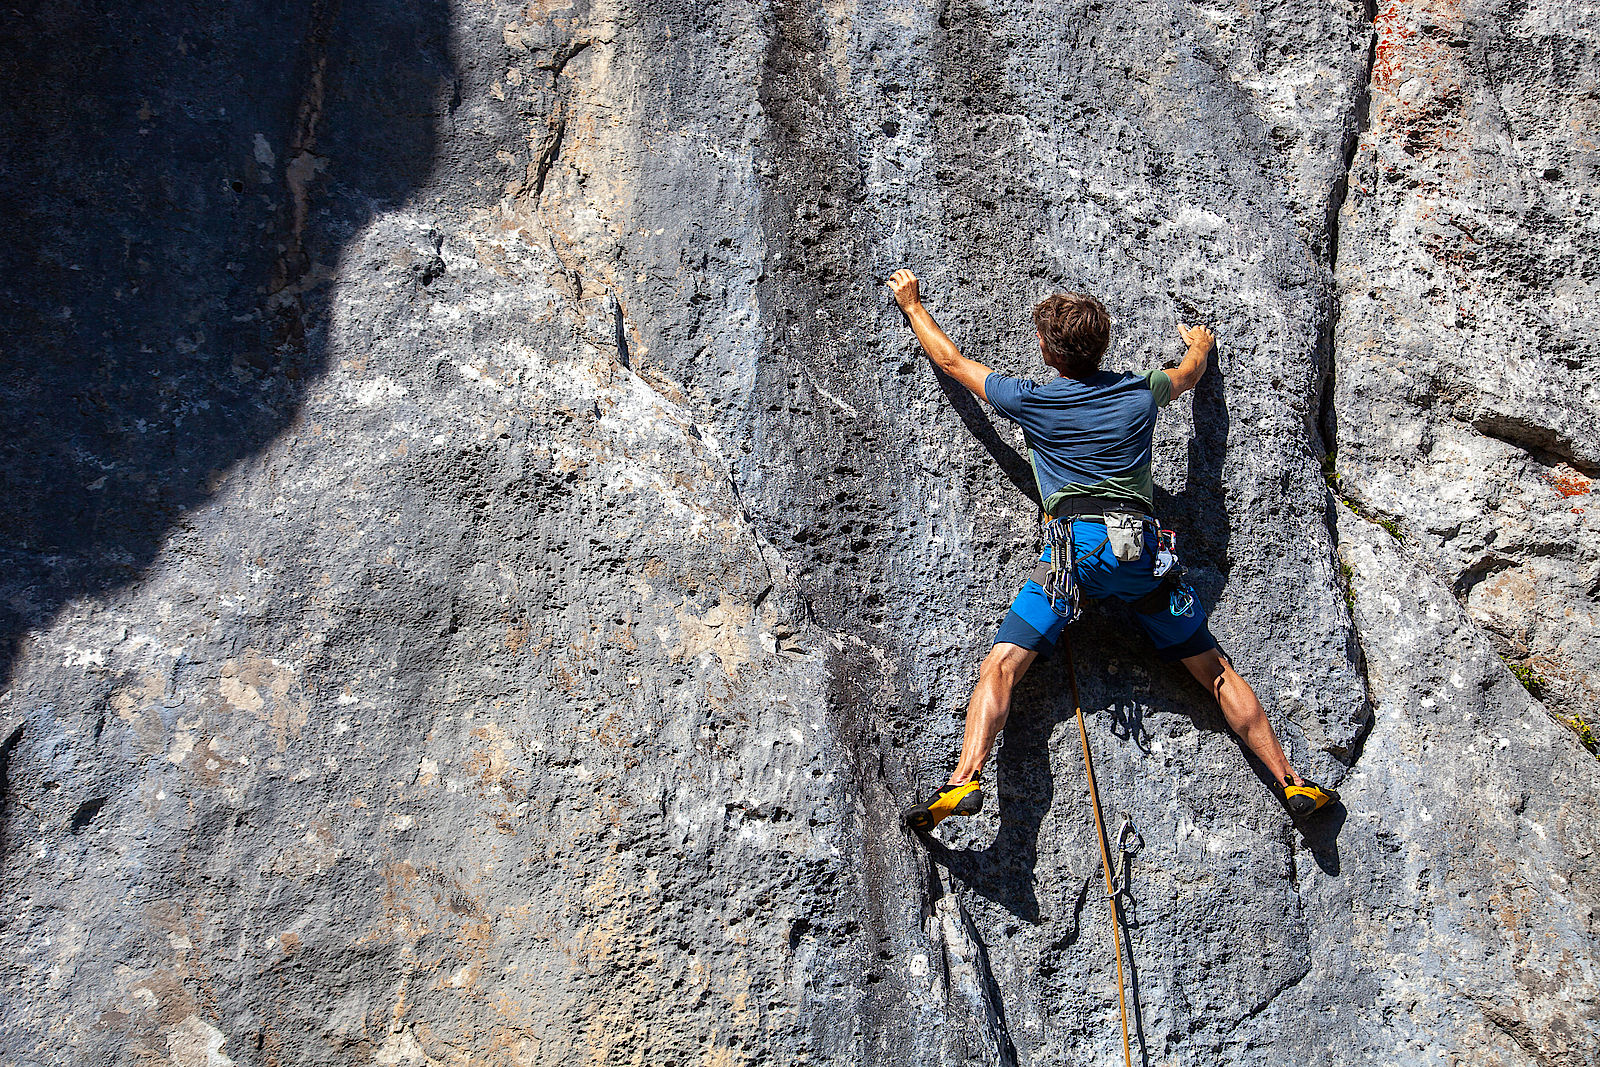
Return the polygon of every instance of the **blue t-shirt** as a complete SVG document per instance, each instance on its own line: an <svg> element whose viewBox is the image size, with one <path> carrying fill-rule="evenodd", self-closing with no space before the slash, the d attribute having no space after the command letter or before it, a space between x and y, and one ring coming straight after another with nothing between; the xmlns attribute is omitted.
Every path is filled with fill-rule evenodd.
<svg viewBox="0 0 1600 1067"><path fill-rule="evenodd" d="M1062 376L1043 384L992 373L985 380L985 396L998 412L1022 426L1046 512L1050 514L1065 495L1088 495L1137 504L1147 512L1153 509L1152 444L1157 411L1171 400L1171 381L1165 371L1157 370L1143 375L1102 371L1082 380Z"/></svg>

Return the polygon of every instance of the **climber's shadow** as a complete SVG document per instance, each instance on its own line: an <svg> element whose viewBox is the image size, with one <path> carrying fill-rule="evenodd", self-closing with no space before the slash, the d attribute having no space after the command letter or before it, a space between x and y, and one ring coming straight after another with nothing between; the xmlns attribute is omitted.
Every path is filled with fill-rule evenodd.
<svg viewBox="0 0 1600 1067"><path fill-rule="evenodd" d="M1036 867L1040 829L1054 802L1056 777L1052 770L1050 741L1059 725L1076 723L1062 654L1037 660L1014 692L1011 713L994 759L998 826L994 839L983 849L949 849L928 837L932 856L970 891L1001 906L1019 919L1033 924L1041 921L1042 908L1036 891ZM1092 612L1072 626L1072 637L1080 662L1101 662L1117 636ZM1082 781L1082 772L1059 768L1072 781ZM1086 690L1098 687L1090 680L1079 677ZM1071 752L1078 747L1074 736Z"/></svg>
<svg viewBox="0 0 1600 1067"><path fill-rule="evenodd" d="M1297 825L1302 841L1322 871L1330 876L1337 876L1341 869L1337 838L1349 814L1342 802L1335 802L1326 807L1313 818Z"/></svg>
<svg viewBox="0 0 1600 1067"><path fill-rule="evenodd" d="M922 837L934 860L967 890L1002 907L1018 919L1034 924L1049 922L1066 927L1057 945L1067 949L1085 933L1085 925L1103 921L1104 889L1092 819L1066 818L1053 833L1070 833L1084 838L1061 850L1085 858L1081 875L1061 884L1039 887L1036 878L1037 849L1045 818L1055 802L1056 777L1082 785L1084 781L1077 730L1064 656L1059 653L1036 662L1017 688L1003 741L995 756L998 827L994 839L984 848L951 849L927 834ZM1139 974L1133 950L1132 934L1141 924L1134 862L1143 845L1135 830L1123 835L1121 817L1102 790L1118 905L1123 918L1124 958L1129 986L1129 1009L1139 1049L1146 1064ZM1073 625L1072 636L1078 663L1102 663L1118 652L1118 622L1092 612ZM1136 703L1111 712L1112 734L1133 739L1141 751L1148 752L1148 741ZM1079 681L1086 707L1106 706L1109 691L1102 681L1080 675ZM1103 735L1091 721L1090 731L1098 775L1105 775L1107 754L1095 737ZM1071 764L1052 767L1051 740L1060 728L1060 756ZM1067 803L1088 808L1086 789Z"/></svg>
<svg viewBox="0 0 1600 1067"><path fill-rule="evenodd" d="M1231 422L1226 399L1226 375L1220 350L1194 389L1192 404L1194 432L1188 444L1185 488L1174 496L1157 487L1155 503L1159 514L1172 528L1181 531L1180 555L1190 567L1188 575L1198 600L1210 616L1231 572L1231 523L1226 506L1224 468ZM1271 775L1240 740L1229 731L1219 711L1209 699L1197 704L1189 699L1190 676L1181 665L1167 668L1173 684L1170 691L1183 694L1172 709L1188 714L1199 728L1227 732L1264 789L1271 791L1277 786ZM1319 867L1327 874L1339 874L1340 866L1336 837L1344 822L1345 810L1337 804L1334 810L1326 810L1299 828Z"/></svg>
<svg viewBox="0 0 1600 1067"><path fill-rule="evenodd" d="M985 414L979 401L972 393L937 368L932 367L935 379L966 428L992 457L1012 484L1036 505L1043 505L1029 462L1003 439Z"/></svg>
<svg viewBox="0 0 1600 1067"><path fill-rule="evenodd" d="M1157 485L1154 502L1158 515L1167 526L1180 532L1179 555L1189 567L1188 576L1203 607L1210 614L1231 572L1231 523L1226 506L1224 468L1231 422L1226 399L1226 376L1219 357L1213 361L1195 387L1192 400L1193 434L1187 444L1187 470L1183 491L1173 495Z"/></svg>

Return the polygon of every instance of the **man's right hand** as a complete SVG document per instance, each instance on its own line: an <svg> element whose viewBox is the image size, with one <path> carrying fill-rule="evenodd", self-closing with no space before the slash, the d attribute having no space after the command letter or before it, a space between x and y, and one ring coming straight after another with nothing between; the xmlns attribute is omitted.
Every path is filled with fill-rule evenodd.
<svg viewBox="0 0 1600 1067"><path fill-rule="evenodd" d="M1207 327L1203 325L1188 326L1180 322L1178 326L1178 332L1191 352L1198 347L1201 355L1206 355L1214 348L1215 340L1213 332Z"/></svg>
<svg viewBox="0 0 1600 1067"><path fill-rule="evenodd" d="M918 280L911 270L902 268L894 272L885 284L890 288L896 302L903 312L908 312L920 303L919 284Z"/></svg>

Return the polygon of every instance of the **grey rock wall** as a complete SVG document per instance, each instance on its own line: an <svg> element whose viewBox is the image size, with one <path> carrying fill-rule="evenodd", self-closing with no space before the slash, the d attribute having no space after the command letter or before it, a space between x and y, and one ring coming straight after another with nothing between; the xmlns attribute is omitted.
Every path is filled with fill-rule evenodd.
<svg viewBox="0 0 1600 1067"><path fill-rule="evenodd" d="M1354 157L1350 192L1341 219L1339 348L1342 369L1334 397L1342 491L1376 516L1388 516L1437 578L1449 585L1502 656L1544 678L1551 708L1590 723L1600 717L1596 646L1600 540L1588 511L1600 459L1594 330L1600 305L1592 280L1593 230L1589 207L1599 163L1593 138L1598 13L1587 4L1437 4L1391 5L1379 19L1371 125Z"/></svg>
<svg viewBox="0 0 1600 1067"><path fill-rule="evenodd" d="M1260 691L1297 767L1345 792L1332 817L1296 832L1188 676L1153 662L1115 614L1079 623L1073 644L1108 817L1144 839L1121 863L1141 1062L1581 1064L1598 1043L1592 800L1600 766L1507 672L1502 656L1540 669L1558 715L1588 715L1594 541L1585 501L1593 468L1584 117L1596 68L1592 5L1103 2L594 2L371 6L329 1L183 13L79 4L13 8L5 19L6 337L0 732L0 1059L15 1064L1102 1063L1119 1055L1111 943L1063 663L1044 662L1023 683L980 816L917 842L896 825L900 807L948 772L976 665L1040 545L1020 437L927 366L880 285L895 266L917 268L934 312L969 353L1004 372L1039 375L1028 309L1051 288L1092 288L1114 311L1116 368L1174 360L1177 320L1214 322L1223 343L1211 372L1160 424L1156 477L1220 639Z"/></svg>

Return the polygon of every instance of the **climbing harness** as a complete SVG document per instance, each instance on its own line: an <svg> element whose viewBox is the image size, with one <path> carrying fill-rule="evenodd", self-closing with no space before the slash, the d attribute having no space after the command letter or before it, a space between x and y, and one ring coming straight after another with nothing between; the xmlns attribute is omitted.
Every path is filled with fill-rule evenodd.
<svg viewBox="0 0 1600 1067"><path fill-rule="evenodd" d="M1094 512L1069 504L1046 524L1045 533L1051 554L1048 563L1041 563L1033 577L1043 589L1051 610L1070 625L1081 612L1081 592L1076 574L1077 566L1109 544L1119 562L1133 562L1143 554L1145 532L1155 533L1156 553L1151 576L1161 580L1153 590L1129 604L1134 611L1146 615L1167 611L1176 618L1191 614L1195 592L1186 579L1187 569L1176 554L1176 534L1141 512L1103 506ZM1076 552L1071 523L1078 519L1104 523L1108 534L1087 551Z"/></svg>
<svg viewBox="0 0 1600 1067"><path fill-rule="evenodd" d="M1122 961L1122 916L1118 901L1118 890L1113 879L1109 844L1102 816L1086 728L1077 686L1074 664L1069 636L1063 632L1062 642L1070 687L1083 749L1084 762L1104 874L1108 902L1112 917L1113 948L1115 956L1119 1006L1121 1013L1122 1035L1126 1067L1132 1067L1125 988ZM1132 821L1126 818L1119 839L1119 847L1123 849L1126 864L1128 832ZM1143 844L1141 839L1135 849Z"/></svg>

